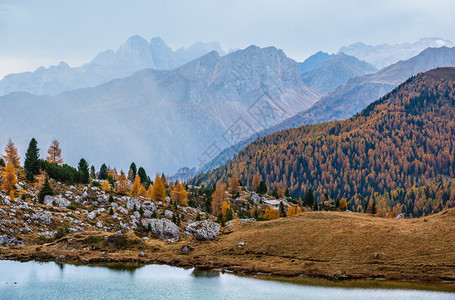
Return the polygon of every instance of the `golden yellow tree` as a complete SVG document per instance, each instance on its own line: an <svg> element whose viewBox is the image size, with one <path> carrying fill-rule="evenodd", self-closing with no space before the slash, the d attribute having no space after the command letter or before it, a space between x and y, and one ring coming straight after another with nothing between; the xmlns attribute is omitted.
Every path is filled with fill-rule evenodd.
<svg viewBox="0 0 455 300"><path fill-rule="evenodd" d="M105 192L109 192L111 189L110 185L108 181L109 180L105 180L102 186L102 188Z"/></svg>
<svg viewBox="0 0 455 300"><path fill-rule="evenodd" d="M8 143L5 148L5 155L2 156L5 161L5 163L6 165L11 164L16 168L20 166L20 159L18 155L17 149L11 139L9 139Z"/></svg>
<svg viewBox="0 0 455 300"><path fill-rule="evenodd" d="M48 162L53 163L60 165L63 163L63 159L61 155L61 151L62 151L59 145L59 142L55 139L53 140L52 140L51 144L48 150L48 155L46 159Z"/></svg>
<svg viewBox="0 0 455 300"><path fill-rule="evenodd" d="M230 178L229 183L229 192L232 193L236 193L240 192L240 188L239 179L237 175L235 174Z"/></svg>
<svg viewBox="0 0 455 300"><path fill-rule="evenodd" d="M262 180L261 175L260 176L259 171L257 171L257 172L253 177L252 183L251 187L253 191L256 191L259 185Z"/></svg>
<svg viewBox="0 0 455 300"><path fill-rule="evenodd" d="M129 188L127 179L122 170L119 178L117 182L117 192L121 194L125 194L128 192Z"/></svg>
<svg viewBox="0 0 455 300"><path fill-rule="evenodd" d="M111 180L115 180L115 174L113 169L110 169L108 172L108 179L111 178Z"/></svg>
<svg viewBox="0 0 455 300"><path fill-rule="evenodd" d="M346 210L347 208L347 202L345 198L342 198L340 201L339 205L341 210Z"/></svg>
<svg viewBox="0 0 455 300"><path fill-rule="evenodd" d="M145 197L143 198L147 197L147 191L143 185L140 185L139 192L138 191L138 196Z"/></svg>
<svg viewBox="0 0 455 300"><path fill-rule="evenodd" d="M154 185L150 184L146 192L146 198L151 199L152 199L153 190L153 186Z"/></svg>
<svg viewBox="0 0 455 300"><path fill-rule="evenodd" d="M10 193L14 191L15 190L15 186L17 183L16 170L13 164L9 163L10 164L7 164L4 170L2 175L3 175L2 189Z"/></svg>
<svg viewBox="0 0 455 300"><path fill-rule="evenodd" d="M178 181L177 180L172 190L171 195L172 200L176 202L180 205L187 206L188 204L187 191L186 193L185 187L183 184Z"/></svg>
<svg viewBox="0 0 455 300"><path fill-rule="evenodd" d="M279 210L274 209L271 207L269 207L265 209L264 218L271 220L278 219L280 214L279 215Z"/></svg>
<svg viewBox="0 0 455 300"><path fill-rule="evenodd" d="M219 182L216 185L216 187L213 195L212 206L212 213L215 215L217 215L221 206L223 202L226 198L226 185Z"/></svg>
<svg viewBox="0 0 455 300"><path fill-rule="evenodd" d="M134 181L131 188L131 194L134 195L138 195L140 190L141 185L141 181L140 176L136 174Z"/></svg>
<svg viewBox="0 0 455 300"><path fill-rule="evenodd" d="M157 173L152 189L152 200L164 202L166 194L165 193L165 188L160 176L159 177Z"/></svg>

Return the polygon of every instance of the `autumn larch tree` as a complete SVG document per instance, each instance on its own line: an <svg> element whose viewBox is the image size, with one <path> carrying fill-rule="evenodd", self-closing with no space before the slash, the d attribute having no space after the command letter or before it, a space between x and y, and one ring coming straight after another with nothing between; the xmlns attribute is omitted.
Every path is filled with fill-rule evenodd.
<svg viewBox="0 0 455 300"><path fill-rule="evenodd" d="M226 197L226 185L219 182L216 185L216 187L212 198L212 211L213 215L217 216L222 205L223 201L225 201Z"/></svg>
<svg viewBox="0 0 455 300"><path fill-rule="evenodd" d="M15 187L17 183L16 169L12 163L8 164L7 164L3 172L2 181L3 179L2 185L2 189L8 192L9 193L14 193Z"/></svg>
<svg viewBox="0 0 455 300"><path fill-rule="evenodd" d="M34 175L35 175L39 174L40 168L39 153L39 149L37 146L37 141L33 138L32 138L29 144L28 148L26 152L24 164L24 168L26 172L26 176L27 180L32 181L30 182L34 181Z"/></svg>
<svg viewBox="0 0 455 300"><path fill-rule="evenodd" d="M10 138L7 145L5 148L5 155L2 156L5 161L6 165L11 164L16 168L20 166L20 159L18 155L17 149L11 139Z"/></svg>
<svg viewBox="0 0 455 300"><path fill-rule="evenodd" d="M251 186L251 190L256 191L259 185L262 180L261 176L258 170L255 175L254 174Z"/></svg>
<svg viewBox="0 0 455 300"><path fill-rule="evenodd" d="M138 195L140 190L141 185L141 181L140 176L136 174L134 181L131 188L131 194L134 195ZM131 169L130 170L131 172Z"/></svg>
<svg viewBox="0 0 455 300"><path fill-rule="evenodd" d="M123 172L122 170L119 178L117 182L117 192L121 194L125 194L128 192L129 188L126 176L125 175Z"/></svg>
<svg viewBox="0 0 455 300"><path fill-rule="evenodd" d="M164 203L166 194L165 191L164 185L159 175L157 173L152 189L152 200L156 201L160 201Z"/></svg>
<svg viewBox="0 0 455 300"><path fill-rule="evenodd" d="M231 194L235 194L239 192L240 192L240 188L239 179L237 175L235 174L230 178L229 183L229 191Z"/></svg>
<svg viewBox="0 0 455 300"><path fill-rule="evenodd" d="M186 193L185 186L178 181L175 184L173 190L172 188L171 196L172 200L180 205L187 206L188 204L187 191Z"/></svg>
<svg viewBox="0 0 455 300"><path fill-rule="evenodd" d="M109 192L111 189L110 185L108 180L105 180L102 186L102 188L105 192Z"/></svg>
<svg viewBox="0 0 455 300"><path fill-rule="evenodd" d="M59 165L60 165L63 163L63 159L61 155L61 151L62 151L59 145L59 142L55 139L53 139L50 146L49 145L48 154L46 160L51 163L55 163Z"/></svg>

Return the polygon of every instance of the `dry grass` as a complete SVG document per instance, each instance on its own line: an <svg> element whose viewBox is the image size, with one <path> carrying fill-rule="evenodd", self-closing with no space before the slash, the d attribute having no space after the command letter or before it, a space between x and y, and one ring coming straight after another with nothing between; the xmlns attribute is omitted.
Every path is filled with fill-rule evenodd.
<svg viewBox="0 0 455 300"><path fill-rule="evenodd" d="M97 261L134 261L148 263L154 262L188 266L196 266L226 268L237 271L264 272L279 275L305 275L332 278L376 278L430 280L455 280L455 208L429 217L401 220L379 218L363 214L334 212L312 212L292 217L271 221L239 224L225 229L215 241L197 242L187 238L175 243L169 243L155 238L145 242L131 233L127 237L128 248L117 247L105 242L105 236L113 235L101 232L88 232L71 234L49 245L3 248L3 257L31 259L55 258L61 255L70 260ZM180 250L183 245L190 245L194 250L185 254ZM244 242L246 246L238 247L238 242ZM139 252L144 252L146 257L139 257ZM96 242L90 243L90 238Z"/></svg>

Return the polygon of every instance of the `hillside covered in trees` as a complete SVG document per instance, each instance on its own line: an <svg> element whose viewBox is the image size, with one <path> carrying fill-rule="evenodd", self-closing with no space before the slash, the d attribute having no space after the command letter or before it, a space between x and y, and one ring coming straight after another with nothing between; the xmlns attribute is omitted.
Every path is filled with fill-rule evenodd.
<svg viewBox="0 0 455 300"><path fill-rule="evenodd" d="M455 186L453 179L455 172L454 158L455 154L455 68L438 68L410 78L390 93L370 105L357 115L347 120L300 127L279 132L257 140L241 151L233 160L210 172L198 175L190 183L197 184L212 185L219 181L226 182L233 174L237 174L240 180L251 187L254 175L258 172L269 188L284 191L287 187L294 197L303 197L310 188L315 192L315 201L329 201L345 198L353 210L360 212L374 209L377 214L392 217L400 213L415 217L436 212L455 205Z"/></svg>

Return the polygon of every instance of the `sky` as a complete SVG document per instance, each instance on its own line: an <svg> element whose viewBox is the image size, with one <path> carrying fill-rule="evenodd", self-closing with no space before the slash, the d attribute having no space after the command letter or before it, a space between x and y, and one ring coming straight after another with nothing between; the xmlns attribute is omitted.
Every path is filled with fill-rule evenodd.
<svg viewBox="0 0 455 300"><path fill-rule="evenodd" d="M316 0L312 1L298 0L281 0L277 1L259 0L169 0L165 1L139 0L0 0L0 79L7 74L34 70L41 65L47 67L65 60L70 66L79 66L95 57L97 53L107 49L117 49L128 37L138 34L148 40L158 35L173 49L188 46L197 41L218 41L225 50L232 48L244 48L252 44L263 47L272 46L283 49L286 54L300 62L317 51L336 52L342 46L357 42L372 44L414 42L423 37L439 37L455 41L455 1L451 0Z"/></svg>

